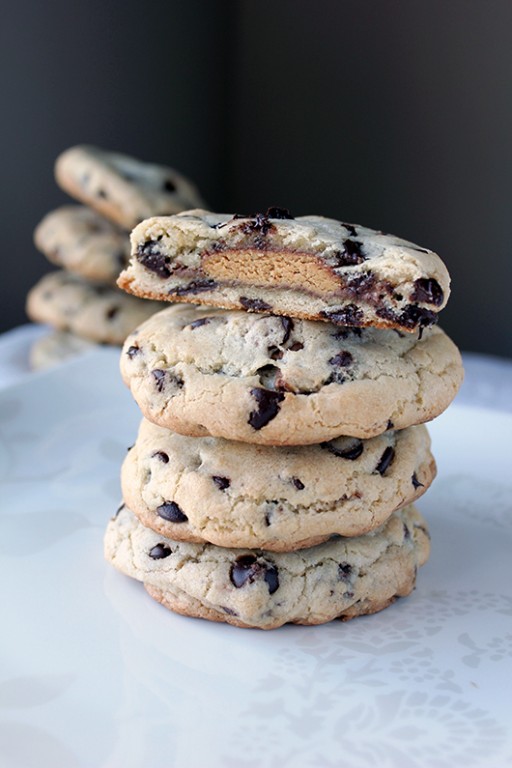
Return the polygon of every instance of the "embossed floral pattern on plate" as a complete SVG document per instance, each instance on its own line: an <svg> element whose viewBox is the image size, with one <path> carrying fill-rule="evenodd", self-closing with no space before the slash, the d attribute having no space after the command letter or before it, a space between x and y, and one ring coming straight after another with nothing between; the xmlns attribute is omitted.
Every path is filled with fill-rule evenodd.
<svg viewBox="0 0 512 768"><path fill-rule="evenodd" d="M511 765L512 583L509 564L512 547L512 480L508 447L512 426L512 415L455 405L430 426L440 475L420 504L432 531L432 557L420 572L416 592L375 616L317 627L286 627L274 632L246 631L171 614L148 598L141 585L121 576L102 562L102 535L107 520L119 503L119 469L124 453L135 437L140 414L119 379L117 351L99 350L83 360L77 360L0 393L0 556L3 614L1 647L4 664L0 679L0 760L13 768L91 768L139 768L150 760L152 768L207 766L211 768L323 768L440 768ZM475 440L492 437L493 451L475 450Z"/></svg>

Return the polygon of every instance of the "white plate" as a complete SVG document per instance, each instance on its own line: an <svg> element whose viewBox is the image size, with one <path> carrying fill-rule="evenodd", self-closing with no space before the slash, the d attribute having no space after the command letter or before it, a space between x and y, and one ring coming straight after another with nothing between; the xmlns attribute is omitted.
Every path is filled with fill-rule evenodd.
<svg viewBox="0 0 512 768"><path fill-rule="evenodd" d="M379 767L408 768L512 765L512 570L512 463L509 456L512 416L454 405L431 426L439 469L438 480L419 505L429 520L433 537L432 559L419 573L417 590L382 613L350 622L314 627L287 627L271 632L244 630L171 614L148 597L141 585L117 573L102 560L103 528L119 502L119 468L127 447L133 442L140 416L118 375L118 353L100 349L50 372L39 374L15 388L0 393L0 546L1 588L0 765L9 768L156 768Z"/></svg>

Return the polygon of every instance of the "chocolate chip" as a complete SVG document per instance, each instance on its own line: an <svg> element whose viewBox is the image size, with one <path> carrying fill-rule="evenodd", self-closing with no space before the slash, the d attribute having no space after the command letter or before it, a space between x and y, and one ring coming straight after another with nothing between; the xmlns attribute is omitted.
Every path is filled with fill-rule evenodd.
<svg viewBox="0 0 512 768"><path fill-rule="evenodd" d="M269 231L275 230L275 226L270 223L269 218L266 214L260 213L256 213L248 223L241 228L247 233L254 231L264 236L268 234Z"/></svg>
<svg viewBox="0 0 512 768"><path fill-rule="evenodd" d="M140 347L136 345L131 345L133 346L128 347L126 353L130 359L132 359L138 354L141 352Z"/></svg>
<svg viewBox="0 0 512 768"><path fill-rule="evenodd" d="M160 369L154 369L151 373L156 383L156 387L159 392L162 392L164 387L165 383L166 372Z"/></svg>
<svg viewBox="0 0 512 768"><path fill-rule="evenodd" d="M403 327L411 329L415 328L418 326L422 329L437 323L438 319L437 313L414 305L408 305L398 318L399 322Z"/></svg>
<svg viewBox="0 0 512 768"><path fill-rule="evenodd" d="M153 559L163 559L167 557L172 554L170 547L162 543L159 543L152 547L148 554Z"/></svg>
<svg viewBox="0 0 512 768"><path fill-rule="evenodd" d="M266 212L266 217L274 219L286 219L291 220L295 218L290 214L289 210L285 208L273 207L269 207Z"/></svg>
<svg viewBox="0 0 512 768"><path fill-rule="evenodd" d="M274 360L278 360L283 358L284 352L281 350L276 346L269 346L267 349L267 353L270 358Z"/></svg>
<svg viewBox="0 0 512 768"><path fill-rule="evenodd" d="M167 192L172 193L176 191L176 186L174 182L170 179L166 179L163 185L163 189Z"/></svg>
<svg viewBox="0 0 512 768"><path fill-rule="evenodd" d="M183 380L180 376L172 374L170 371L165 371L161 369L155 369L150 372L156 384L157 392L162 392L164 388L172 386L179 389L183 387Z"/></svg>
<svg viewBox="0 0 512 768"><path fill-rule="evenodd" d="M359 458L363 452L364 448L364 445L362 441L356 439L348 446L344 448L337 447L333 442L324 442L320 444L320 447L328 451L338 457L349 460L355 460Z"/></svg>
<svg viewBox="0 0 512 768"><path fill-rule="evenodd" d="M353 568L349 563L343 562L338 565L338 575L340 580L346 582L350 581L353 572Z"/></svg>
<svg viewBox="0 0 512 768"><path fill-rule="evenodd" d="M300 479L296 477L292 477L292 479L291 479L293 484L297 490L302 490L306 487L305 486Z"/></svg>
<svg viewBox="0 0 512 768"><path fill-rule="evenodd" d="M204 318L200 318L185 326L183 327L188 328L192 329L190 330L194 330L197 328L210 323L211 319L210 317L206 317Z"/></svg>
<svg viewBox="0 0 512 768"><path fill-rule="evenodd" d="M353 362L353 358L350 352L346 351L341 351L341 352L328 360L329 364L339 367L347 367Z"/></svg>
<svg viewBox="0 0 512 768"><path fill-rule="evenodd" d="M399 314L389 307L378 307L376 310L376 315L380 318L388 321L392 323L396 323L400 322L399 318ZM400 330L396 332L401 333ZM396 331L398 329L392 329Z"/></svg>
<svg viewBox="0 0 512 768"><path fill-rule="evenodd" d="M389 430L394 428L394 423L393 423L390 418L387 423L387 425L386 429Z"/></svg>
<svg viewBox="0 0 512 768"><path fill-rule="evenodd" d="M119 307L113 306L115 307L111 307L106 313L106 316L108 320L112 320L119 313L120 309Z"/></svg>
<svg viewBox="0 0 512 768"><path fill-rule="evenodd" d="M240 588L248 583L252 583L258 578L263 578L267 585L270 594L276 592L279 586L278 571L275 565L265 562L259 561L255 555L240 555L232 565L230 571L230 580L236 588Z"/></svg>
<svg viewBox="0 0 512 768"><path fill-rule="evenodd" d="M260 299L253 299L240 296L239 300L243 307L247 310L254 311L258 312L271 310L272 306L264 301Z"/></svg>
<svg viewBox="0 0 512 768"><path fill-rule="evenodd" d="M157 514L162 518L173 523L180 523L187 522L188 518L177 504L171 501L165 501L162 505L158 506L156 510Z"/></svg>
<svg viewBox="0 0 512 768"><path fill-rule="evenodd" d="M300 350L304 349L304 345L302 342L298 341L296 342L295 342L289 347L289 351L300 351Z"/></svg>
<svg viewBox="0 0 512 768"><path fill-rule="evenodd" d="M344 307L337 310L323 310L318 314L333 323L342 325L355 326L361 325L364 319L364 314L362 310L354 304L349 304Z"/></svg>
<svg viewBox="0 0 512 768"><path fill-rule="evenodd" d="M331 334L333 338L341 340L346 340L348 337L353 336L362 337L362 332L361 328L355 327L348 327L346 328L340 328L336 330L333 334Z"/></svg>
<svg viewBox="0 0 512 768"><path fill-rule="evenodd" d="M415 288L411 296L411 301L433 304L439 306L443 303L444 295L442 288L436 280L431 278L421 278L414 281Z"/></svg>
<svg viewBox="0 0 512 768"><path fill-rule="evenodd" d="M372 272L367 272L362 274L356 275L346 282L344 289L344 293L351 298L371 300L375 295L377 284L376 276ZM380 284L382 287L382 282Z"/></svg>
<svg viewBox="0 0 512 768"><path fill-rule="evenodd" d="M160 451L156 451L151 454L151 458L158 458L161 462L166 464L169 462L169 458L168 454L163 451L158 450Z"/></svg>
<svg viewBox="0 0 512 768"><path fill-rule="evenodd" d="M352 225L344 222L342 224L345 229L349 232L350 236L355 237L357 236L356 228Z"/></svg>
<svg viewBox="0 0 512 768"><path fill-rule="evenodd" d="M361 263L367 259L362 252L362 242L348 239L343 242L343 251L338 251L333 255L336 260L336 267L349 266L353 266Z"/></svg>
<svg viewBox="0 0 512 768"><path fill-rule="evenodd" d="M278 570L276 566L267 566L265 574L264 579L268 586L269 592L271 594L275 593L279 587Z"/></svg>
<svg viewBox="0 0 512 768"><path fill-rule="evenodd" d="M171 269L169 268L170 258L158 251L159 246L157 241L149 241L139 246L136 253L137 259L146 269L153 272L163 279L170 277L171 273Z"/></svg>
<svg viewBox="0 0 512 768"><path fill-rule="evenodd" d="M420 487L424 487L424 484L419 481L417 477L416 472L414 472L411 478L412 483L414 488L416 489Z"/></svg>
<svg viewBox="0 0 512 768"><path fill-rule="evenodd" d="M392 446L388 446L384 451L374 471L382 476L383 476L386 471L392 463L394 459L395 455L395 451Z"/></svg>
<svg viewBox="0 0 512 768"><path fill-rule="evenodd" d="M279 403L283 401L284 397L283 393L260 388L254 388L250 390L251 396L255 399L258 405L258 409L250 413L248 422L255 430L260 430L276 417L280 409Z"/></svg>
<svg viewBox="0 0 512 768"><path fill-rule="evenodd" d="M223 611L228 615L233 616L238 616L237 612L230 608L225 606L220 606Z"/></svg>
<svg viewBox="0 0 512 768"><path fill-rule="evenodd" d="M201 292L210 291L217 287L217 283L212 279L207 279L201 280L194 281L184 286L169 291L169 295L176 294L174 295L180 296L190 294L196 294Z"/></svg>
<svg viewBox="0 0 512 768"><path fill-rule="evenodd" d="M290 339L290 335L294 328L294 324L293 320L289 317L285 316L280 316L280 320L284 330L284 334L282 342L284 344Z"/></svg>
<svg viewBox="0 0 512 768"><path fill-rule="evenodd" d="M220 490L222 491L230 487L231 482L229 478L221 476L212 476L213 481L219 489Z"/></svg>

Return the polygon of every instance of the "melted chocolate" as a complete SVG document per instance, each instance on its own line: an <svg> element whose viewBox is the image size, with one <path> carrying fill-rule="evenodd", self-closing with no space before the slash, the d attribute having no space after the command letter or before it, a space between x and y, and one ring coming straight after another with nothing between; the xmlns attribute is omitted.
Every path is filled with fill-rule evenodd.
<svg viewBox="0 0 512 768"><path fill-rule="evenodd" d="M236 588L241 588L248 583L252 583L259 578L263 578L267 585L270 594L273 594L279 588L278 569L274 564L259 560L256 556L247 554L239 556L232 565L230 571L230 580Z"/></svg>
<svg viewBox="0 0 512 768"><path fill-rule="evenodd" d="M392 463L395 457L395 451L392 446L388 446L384 451L374 471L383 476L389 467Z"/></svg>
<svg viewBox="0 0 512 768"><path fill-rule="evenodd" d="M162 505L158 506L156 510L157 514L162 518L173 523L183 523L188 521L188 517L184 514L179 505L172 501L165 501Z"/></svg>
<svg viewBox="0 0 512 768"><path fill-rule="evenodd" d="M248 422L253 428L257 430L261 429L277 416L280 409L279 403L283 401L284 397L283 393L260 388L253 388L249 392L256 401L258 406L257 410L251 412L249 416Z"/></svg>
<svg viewBox="0 0 512 768"><path fill-rule="evenodd" d="M364 445L362 441L356 439L352 444L345 448L336 447L332 442L325 442L320 444L321 448L327 450L337 457L349 460L355 460L359 458L363 452L364 448Z"/></svg>

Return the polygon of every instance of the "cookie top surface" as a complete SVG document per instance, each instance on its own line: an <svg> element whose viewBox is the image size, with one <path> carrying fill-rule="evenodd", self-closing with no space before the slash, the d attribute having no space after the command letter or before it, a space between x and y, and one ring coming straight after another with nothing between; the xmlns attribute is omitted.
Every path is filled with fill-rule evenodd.
<svg viewBox="0 0 512 768"><path fill-rule="evenodd" d="M114 287L102 286L91 283L82 278L62 270L48 273L32 288L27 297L26 311L31 320L35 322L46 323L58 330L67 331L94 342L121 345L126 337L140 323L146 320L162 306L156 302L147 301L128 295Z"/></svg>
<svg viewBox="0 0 512 768"><path fill-rule="evenodd" d="M426 329L421 340L411 334L373 328L349 329L327 324L285 317L175 305L154 315L127 338L121 357L121 373L146 418L182 434L197 436L211 435L245 442L275 445L319 443L343 435L367 438L393 428L399 429L426 421L441 413L455 395L463 377L460 354L451 340L438 328Z"/></svg>
<svg viewBox="0 0 512 768"><path fill-rule="evenodd" d="M119 278L118 285L131 293L156 299L198 303L226 308L266 312L300 318L326 320L342 325L385 327L411 331L434 324L438 313L446 304L450 293L450 279L447 269L437 254L400 238L364 227L318 216L291 217L284 209L269 209L266 214L243 217L192 210L173 216L152 218L139 224L131 234L132 259Z"/></svg>
<svg viewBox="0 0 512 768"><path fill-rule="evenodd" d="M64 151L56 161L55 174L58 184L73 197L91 207L124 229L129 230L142 220L155 215L165 215L204 205L197 190L189 180L172 168L144 162L126 155L87 145L79 145Z"/></svg>
<svg viewBox="0 0 512 768"><path fill-rule="evenodd" d="M243 626L274 628L286 623L321 624L338 617L350 617L379 610L399 596L408 594L414 586L416 569L428 559L429 539L424 519L410 506L394 513L382 527L364 536L348 539L338 537L318 546L293 552L271 553L264 550L229 549L206 544L175 542L143 526L128 508L122 508L108 526L105 537L105 557L121 572L140 581L165 604L180 612Z"/></svg>
<svg viewBox="0 0 512 768"><path fill-rule="evenodd" d="M86 206L68 205L59 208L46 215L35 229L34 240L37 248L54 264L93 281L115 284L121 270L128 262L130 250L129 235Z"/></svg>
<svg viewBox="0 0 512 768"><path fill-rule="evenodd" d="M125 502L143 524L172 539L201 542L206 541L220 546L259 548L277 551L288 551L321 543L333 534L356 536L380 526L395 509L411 502L427 489L435 475L435 464L430 449L430 440L426 427L419 426L400 431L390 431L372 439L341 438L321 445L288 447L257 446L210 437L198 438L186 437L143 420L135 444L128 452L122 468L122 489Z"/></svg>

